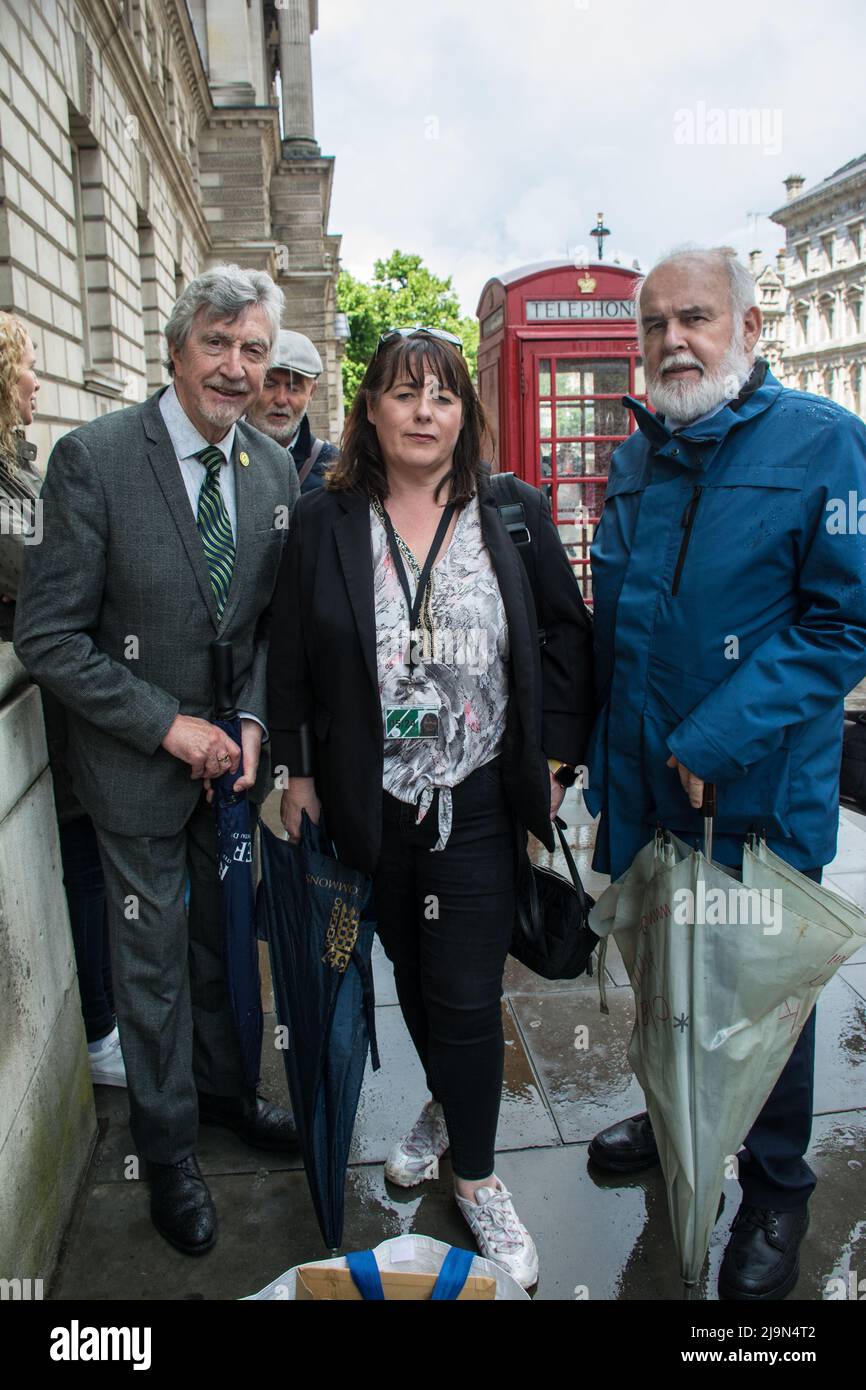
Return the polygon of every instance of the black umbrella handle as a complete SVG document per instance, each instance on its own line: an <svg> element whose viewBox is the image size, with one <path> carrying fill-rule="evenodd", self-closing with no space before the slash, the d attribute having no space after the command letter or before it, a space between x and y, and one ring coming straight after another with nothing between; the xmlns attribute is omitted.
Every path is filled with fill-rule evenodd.
<svg viewBox="0 0 866 1390"><path fill-rule="evenodd" d="M232 643L227 641L213 641L211 645L214 698L216 717L222 720L234 719L237 714L233 699L234 676Z"/></svg>

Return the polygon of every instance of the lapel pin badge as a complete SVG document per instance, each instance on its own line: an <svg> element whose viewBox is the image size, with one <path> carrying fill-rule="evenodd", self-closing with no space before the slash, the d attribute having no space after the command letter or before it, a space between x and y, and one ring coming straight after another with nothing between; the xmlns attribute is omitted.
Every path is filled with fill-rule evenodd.
<svg viewBox="0 0 866 1390"><path fill-rule="evenodd" d="M245 451L241 451L239 455L239 461L242 467L249 467L250 463L250 459L248 453Z"/></svg>

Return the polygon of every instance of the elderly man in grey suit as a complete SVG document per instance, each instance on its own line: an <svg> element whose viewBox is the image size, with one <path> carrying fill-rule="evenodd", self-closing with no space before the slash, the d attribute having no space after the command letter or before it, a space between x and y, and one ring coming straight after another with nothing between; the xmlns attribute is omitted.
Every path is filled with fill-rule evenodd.
<svg viewBox="0 0 866 1390"><path fill-rule="evenodd" d="M118 1028L127 1070L131 1131L149 1170L152 1220L164 1238L188 1254L204 1253L216 1239L216 1212L194 1156L199 1121L227 1125L256 1147L284 1149L296 1142L289 1114L242 1087L238 1045L228 1002L221 954L215 824L208 800L209 780L226 771L239 775L234 789L264 794L268 779L267 756L260 758L265 718L265 675L269 610L288 519L298 495L297 476L285 450L240 419L261 390L280 322L283 294L267 274L221 265L201 275L183 290L166 326L170 384L144 403L99 418L62 437L52 454L43 491L44 541L28 555L16 616L15 649L35 680L55 693L69 711L71 769L77 793L96 826L105 871ZM211 643L218 638L232 643L242 749L214 724Z"/></svg>

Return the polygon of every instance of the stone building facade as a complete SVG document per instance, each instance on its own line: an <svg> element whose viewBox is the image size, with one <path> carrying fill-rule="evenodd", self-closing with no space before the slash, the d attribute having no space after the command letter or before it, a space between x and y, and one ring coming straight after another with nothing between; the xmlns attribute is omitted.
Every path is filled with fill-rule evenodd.
<svg viewBox="0 0 866 1390"><path fill-rule="evenodd" d="M317 433L337 438L342 426L341 349L335 298L340 238L327 234L333 163L316 145L313 124L310 37L318 21L316 0L0 0L0 306L24 317L37 345L41 388L37 421L28 431L43 468L55 440L73 426L143 398L165 380L162 330L178 291L203 268L224 260L271 271L287 295L286 324L314 338L326 366L310 421ZM48 1288L58 1249L95 1141L97 1129L62 874L40 699L8 642L0 642L0 1275L5 1299Z"/></svg>
<svg viewBox="0 0 866 1390"><path fill-rule="evenodd" d="M21 314L32 328L42 385L37 421L29 432L43 465L55 440L75 424L143 398L164 381L162 329L177 293L200 270L223 259L271 271L287 295L285 324L307 333L318 345L326 369L310 415L315 431L337 438L342 427L341 354L336 303L339 239L327 232L333 163L316 145L313 124L310 38L319 21L315 0L0 0L0 306Z"/></svg>
<svg viewBox="0 0 866 1390"><path fill-rule="evenodd" d="M766 321L762 348L785 385L831 398L866 420L866 186L866 155L853 160L810 189L800 174L786 178L787 202L770 216L786 229L786 245L773 266L760 267L760 253L752 253L752 267Z"/></svg>

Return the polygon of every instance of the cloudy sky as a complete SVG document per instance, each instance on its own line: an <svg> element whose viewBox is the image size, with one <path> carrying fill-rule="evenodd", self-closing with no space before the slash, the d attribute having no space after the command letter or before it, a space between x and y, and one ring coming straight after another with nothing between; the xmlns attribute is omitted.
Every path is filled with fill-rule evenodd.
<svg viewBox="0 0 866 1390"><path fill-rule="evenodd" d="M465 311L474 313L482 286L492 274L533 261L575 254L587 243L599 209L611 231L604 257L646 263L681 241L732 243L743 254L760 247L769 259L784 242L784 231L766 216L786 200L782 180L795 171L814 184L866 149L863 0L724 0L434 0L319 0L320 28L313 40L317 139L336 164L330 231L342 233L343 264L366 278L375 258L398 248L419 253L436 273L452 275Z"/></svg>

